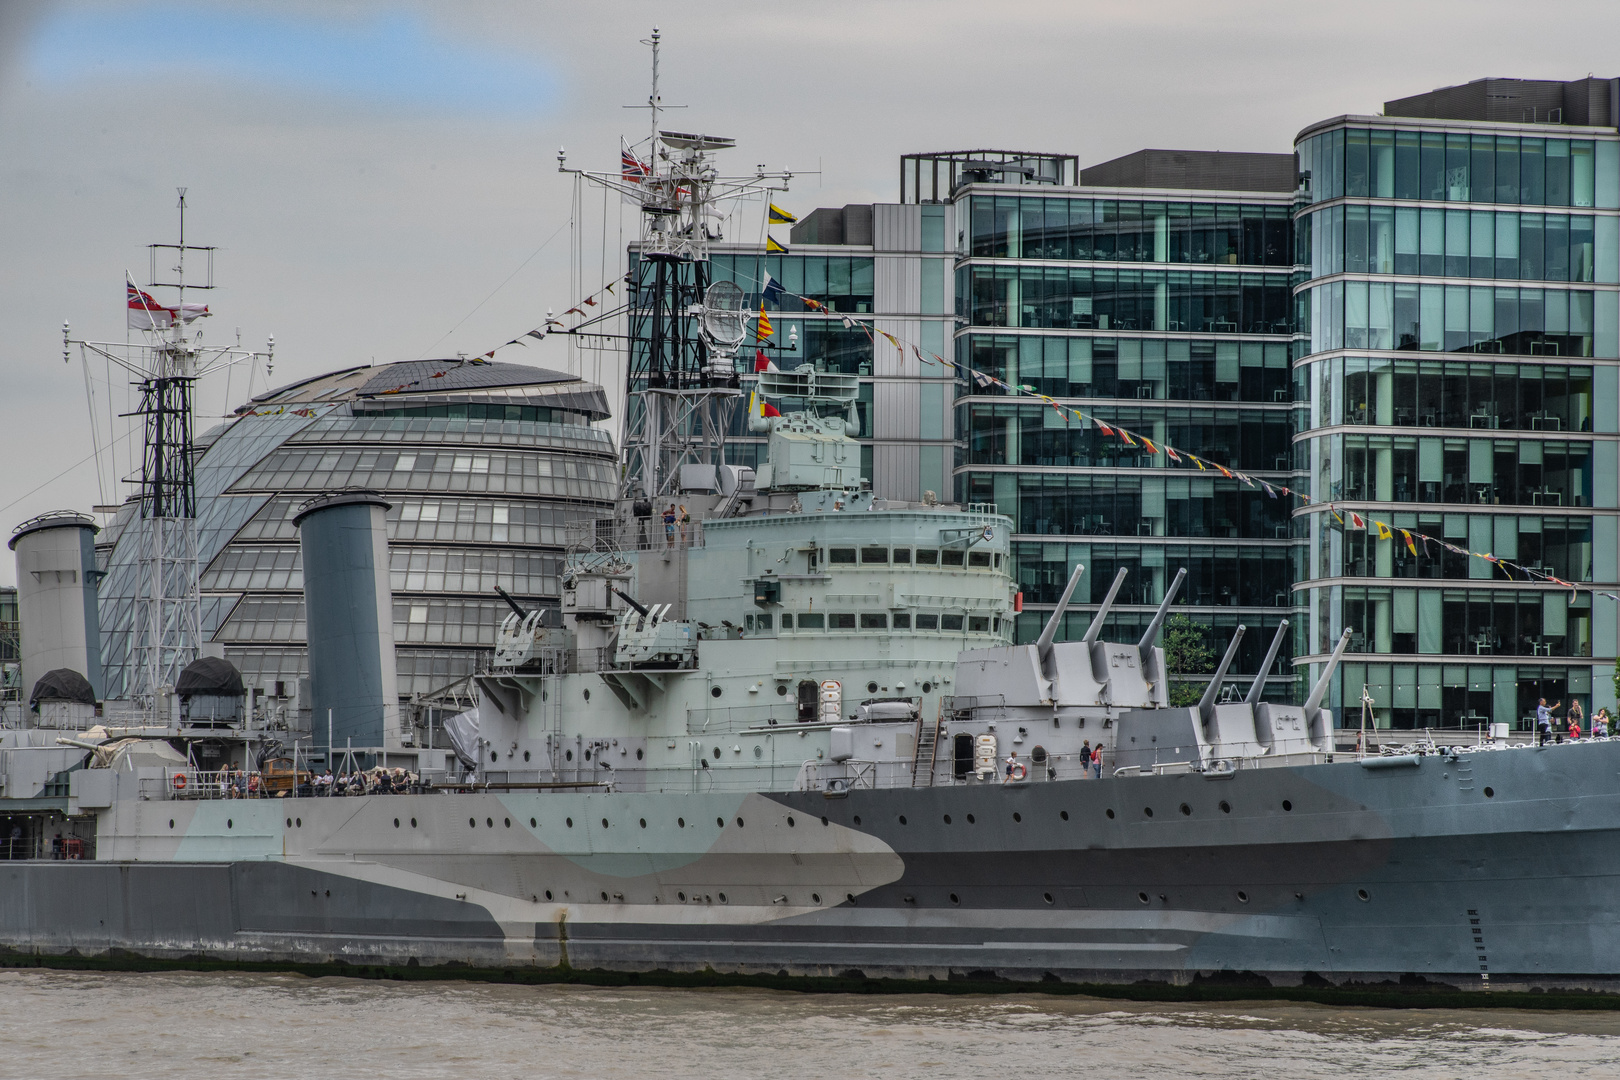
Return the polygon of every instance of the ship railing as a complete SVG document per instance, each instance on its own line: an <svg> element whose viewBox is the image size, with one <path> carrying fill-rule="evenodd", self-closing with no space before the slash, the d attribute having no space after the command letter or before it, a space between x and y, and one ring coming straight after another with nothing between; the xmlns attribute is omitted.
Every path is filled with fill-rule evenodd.
<svg viewBox="0 0 1620 1080"><path fill-rule="evenodd" d="M608 555L631 551L665 551L704 547L703 522L689 517L685 522L665 523L661 511L650 517L633 519L627 523L608 518L577 522L568 526L566 536L569 553L578 558L593 553Z"/></svg>
<svg viewBox="0 0 1620 1080"><path fill-rule="evenodd" d="M163 780L167 798L185 800L200 800L275 797L262 773L231 770L205 770L186 767L181 767L170 771Z"/></svg>
<svg viewBox="0 0 1620 1080"><path fill-rule="evenodd" d="M877 762L868 760L850 759L840 762L829 762L809 758L801 766L792 790L805 792L820 791L830 796L842 794L854 789L875 789L879 786Z"/></svg>
<svg viewBox="0 0 1620 1080"><path fill-rule="evenodd" d="M797 703L793 699L765 704L697 709L689 709L687 716L687 732L692 735L736 733L766 729L792 729L800 726Z"/></svg>

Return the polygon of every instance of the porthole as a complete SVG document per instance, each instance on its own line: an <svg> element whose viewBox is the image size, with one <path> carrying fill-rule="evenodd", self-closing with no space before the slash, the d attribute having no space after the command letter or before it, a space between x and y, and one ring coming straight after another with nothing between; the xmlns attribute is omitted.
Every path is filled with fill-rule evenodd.
<svg viewBox="0 0 1620 1080"><path fill-rule="evenodd" d="M287 817L286 821L286 825L289 829L292 827L292 819ZM396 828L398 824L397 818L395 821Z"/></svg>
<svg viewBox="0 0 1620 1080"><path fill-rule="evenodd" d="M970 825L976 823L976 819L974 814L970 813L966 815L966 820Z"/></svg>
<svg viewBox="0 0 1620 1080"><path fill-rule="evenodd" d="M786 696L787 692L787 686L784 684L779 684L776 689L778 696Z"/></svg>
<svg viewBox="0 0 1620 1080"><path fill-rule="evenodd" d="M859 815L855 815L852 820L854 825L859 826L861 823L861 819Z"/></svg>
<svg viewBox="0 0 1620 1080"><path fill-rule="evenodd" d="M1359 900L1366 902L1370 900L1370 893L1365 889L1358 889L1356 894Z"/></svg>
<svg viewBox="0 0 1620 1080"><path fill-rule="evenodd" d="M645 829L647 826L646 820L643 818L639 819L639 824L641 828Z"/></svg>
<svg viewBox="0 0 1620 1080"><path fill-rule="evenodd" d="M1246 904L1249 902L1249 898L1246 892L1239 890L1236 895L1239 901Z"/></svg>
<svg viewBox="0 0 1620 1080"><path fill-rule="evenodd" d="M1483 789L1483 793L1485 797L1490 798L1494 797L1494 789L1488 786Z"/></svg>
<svg viewBox="0 0 1620 1080"><path fill-rule="evenodd" d="M719 901L723 904L729 903L727 897L725 893L722 892L717 894Z"/></svg>
<svg viewBox="0 0 1620 1080"><path fill-rule="evenodd" d="M851 893L846 893L846 902L853 906L857 904L855 896Z"/></svg>
<svg viewBox="0 0 1620 1080"><path fill-rule="evenodd" d="M530 823L530 828L537 828L537 822L535 818L531 816ZM414 818L413 820L413 828L414 826Z"/></svg>
<svg viewBox="0 0 1620 1080"><path fill-rule="evenodd" d="M418 827L417 819L413 817L410 821L411 826L413 829ZM300 823L301 826L301 820Z"/></svg>
<svg viewBox="0 0 1620 1080"><path fill-rule="evenodd" d="M174 819L169 819L169 828L174 830L175 824Z"/></svg>
<svg viewBox="0 0 1620 1080"><path fill-rule="evenodd" d="M400 827L400 819L394 817L393 821L393 825L396 829Z"/></svg>
<svg viewBox="0 0 1620 1080"><path fill-rule="evenodd" d="M1043 899L1046 904L1051 905L1055 903L1053 895L1049 892L1045 892L1043 895Z"/></svg>
<svg viewBox="0 0 1620 1080"><path fill-rule="evenodd" d="M565 824L567 828L572 828L574 824L571 817L565 818Z"/></svg>
<svg viewBox="0 0 1620 1080"><path fill-rule="evenodd" d="M678 823L678 827L684 829L685 825L684 818L677 818Z"/></svg>
<svg viewBox="0 0 1620 1080"><path fill-rule="evenodd" d="M301 818L296 818L295 821L297 827L301 828L302 825ZM413 820L413 827L414 825L414 818Z"/></svg>
<svg viewBox="0 0 1620 1080"><path fill-rule="evenodd" d="M899 824L903 825L907 825L907 819L905 815L899 815L898 820Z"/></svg>
<svg viewBox="0 0 1620 1080"><path fill-rule="evenodd" d="M493 822L492 818L486 818L486 827L493 828Z"/></svg>
<svg viewBox="0 0 1620 1080"><path fill-rule="evenodd" d="M744 821L740 816L735 820L739 828L744 827Z"/></svg>
<svg viewBox="0 0 1620 1080"><path fill-rule="evenodd" d="M920 689L923 694L929 693L933 689L931 682L925 680L921 685Z"/></svg>
<svg viewBox="0 0 1620 1080"><path fill-rule="evenodd" d="M586 702L590 700L590 690L586 688L583 692L583 698Z"/></svg>
<svg viewBox="0 0 1620 1080"><path fill-rule="evenodd" d="M1060 816L1061 820L1068 821L1069 819L1069 815L1068 811L1064 810L1060 812Z"/></svg>
<svg viewBox="0 0 1620 1080"><path fill-rule="evenodd" d="M530 751L526 750L523 753L523 758L526 762L531 760L531 755Z"/></svg>
<svg viewBox="0 0 1620 1080"><path fill-rule="evenodd" d="M1111 809L1107 809L1105 812L1107 818L1111 820L1115 818L1115 812Z"/></svg>
<svg viewBox="0 0 1620 1080"><path fill-rule="evenodd" d="M787 826L791 828L796 826L795 819L790 815L786 819Z"/></svg>
<svg viewBox="0 0 1620 1080"><path fill-rule="evenodd" d="M812 903L816 905L821 905L821 898L819 893L812 893L811 895Z"/></svg>
<svg viewBox="0 0 1620 1080"><path fill-rule="evenodd" d="M606 829L609 828L609 820L605 817L601 819L602 828Z"/></svg>
<svg viewBox="0 0 1620 1080"><path fill-rule="evenodd" d="M1290 800L1283 800L1281 804L1282 808L1285 812L1290 812L1292 809L1292 804Z"/></svg>
<svg viewBox="0 0 1620 1080"><path fill-rule="evenodd" d="M1190 807L1187 803L1182 803L1179 808L1181 813L1185 816L1190 816L1192 812Z"/></svg>
<svg viewBox="0 0 1620 1080"><path fill-rule="evenodd" d="M878 690L878 684L874 681L870 681L867 685L867 693L876 693Z"/></svg>
<svg viewBox="0 0 1620 1080"><path fill-rule="evenodd" d="M551 890L546 890L544 895L549 902L554 898Z"/></svg>
<svg viewBox="0 0 1620 1080"><path fill-rule="evenodd" d="M721 697L723 692L722 688L719 685L712 687L710 692L712 697L717 698Z"/></svg>
<svg viewBox="0 0 1620 1080"><path fill-rule="evenodd" d="M1138 901L1144 905L1149 903L1149 895L1145 892L1138 892Z"/></svg>
<svg viewBox="0 0 1620 1080"><path fill-rule="evenodd" d="M510 818L503 819L504 823L504 827L509 828L511 827L511 823Z"/></svg>
<svg viewBox="0 0 1620 1080"><path fill-rule="evenodd" d="M565 751L565 760L569 761L573 761L573 754L571 749Z"/></svg>
<svg viewBox="0 0 1620 1080"><path fill-rule="evenodd" d="M233 819L227 819L227 829L233 828L234 824Z"/></svg>
<svg viewBox="0 0 1620 1080"><path fill-rule="evenodd" d="M1146 818L1153 818L1153 811L1151 807L1145 807L1143 812Z"/></svg>
<svg viewBox="0 0 1620 1080"><path fill-rule="evenodd" d="M603 902L607 902L609 898L607 892L604 891L600 892L600 897Z"/></svg>
<svg viewBox="0 0 1620 1080"><path fill-rule="evenodd" d="M499 757L498 751L492 751L491 758L492 762L498 761Z"/></svg>
<svg viewBox="0 0 1620 1080"><path fill-rule="evenodd" d="M677 895L680 902L686 902L687 898L686 894L683 892L678 892Z"/></svg>
<svg viewBox="0 0 1620 1080"><path fill-rule="evenodd" d="M586 748L583 752L583 758L586 762L591 760L591 750Z"/></svg>
<svg viewBox="0 0 1620 1080"><path fill-rule="evenodd" d="M951 815L947 814L943 816L943 820L946 825L952 824L952 820Z"/></svg>
<svg viewBox="0 0 1620 1080"><path fill-rule="evenodd" d="M958 895L955 893L949 893L949 901L954 905L959 905L960 901Z"/></svg>
<svg viewBox="0 0 1620 1080"><path fill-rule="evenodd" d="M1223 800L1219 804L1219 809L1224 813L1231 813L1231 807L1229 802Z"/></svg>
<svg viewBox="0 0 1620 1080"><path fill-rule="evenodd" d="M822 816L820 820L824 827L831 825L828 817Z"/></svg>
<svg viewBox="0 0 1620 1080"><path fill-rule="evenodd" d="M723 817L717 817L717 827L723 828L725 823Z"/></svg>
<svg viewBox="0 0 1620 1080"><path fill-rule="evenodd" d="M1012 816L1015 823L1021 823L1021 814L1018 812L1014 812Z"/></svg>
<svg viewBox="0 0 1620 1080"><path fill-rule="evenodd" d="M476 828L476 819L469 817L469 828Z"/></svg>
<svg viewBox="0 0 1620 1080"><path fill-rule="evenodd" d="M644 755L643 749L639 748L636 751L636 756L637 760L642 760Z"/></svg>
<svg viewBox="0 0 1620 1080"><path fill-rule="evenodd" d="M718 762L721 758L722 750L718 747L714 747L712 755L713 759Z"/></svg>

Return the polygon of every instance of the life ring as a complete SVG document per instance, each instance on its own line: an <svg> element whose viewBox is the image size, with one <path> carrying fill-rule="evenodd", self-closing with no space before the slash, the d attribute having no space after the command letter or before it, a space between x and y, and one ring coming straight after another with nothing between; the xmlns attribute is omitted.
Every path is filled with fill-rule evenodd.
<svg viewBox="0 0 1620 1080"><path fill-rule="evenodd" d="M176 790L184 790L187 785L187 778L185 774L181 773L176 773L173 777L173 788Z"/></svg>
<svg viewBox="0 0 1620 1080"><path fill-rule="evenodd" d="M1025 779L1027 775L1026 767L1020 762L1012 764L1009 774L1010 779L1014 781L1021 781Z"/></svg>

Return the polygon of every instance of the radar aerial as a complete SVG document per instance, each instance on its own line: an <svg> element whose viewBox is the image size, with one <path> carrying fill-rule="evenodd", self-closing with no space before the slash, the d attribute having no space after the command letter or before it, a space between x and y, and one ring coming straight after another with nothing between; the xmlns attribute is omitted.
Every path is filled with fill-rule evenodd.
<svg viewBox="0 0 1620 1080"><path fill-rule="evenodd" d="M748 313L744 305L745 297L741 288L731 281L717 281L708 286L702 302L701 331L712 352L720 359L729 360L746 337Z"/></svg>

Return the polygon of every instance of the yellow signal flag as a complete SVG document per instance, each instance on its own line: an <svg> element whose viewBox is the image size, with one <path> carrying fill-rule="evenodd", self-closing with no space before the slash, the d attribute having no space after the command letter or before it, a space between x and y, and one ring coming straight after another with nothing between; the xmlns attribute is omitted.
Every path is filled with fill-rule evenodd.
<svg viewBox="0 0 1620 1080"><path fill-rule="evenodd" d="M762 304L759 311L756 330L756 341L764 341L774 334L774 330Z"/></svg>
<svg viewBox="0 0 1620 1080"><path fill-rule="evenodd" d="M773 224L792 224L798 221L797 217L771 203L768 207L768 223Z"/></svg>
<svg viewBox="0 0 1620 1080"><path fill-rule="evenodd" d="M775 240L767 234L766 243L766 252L769 254L787 254L789 249Z"/></svg>

